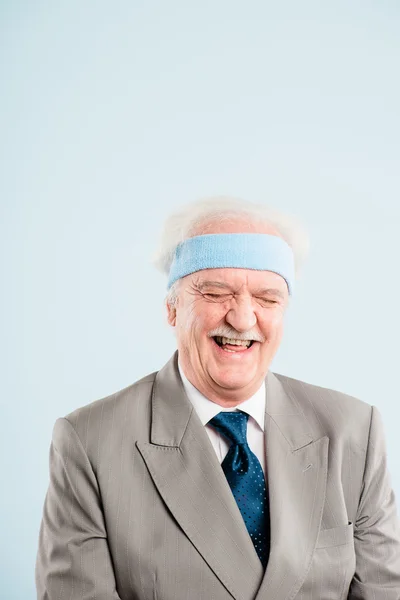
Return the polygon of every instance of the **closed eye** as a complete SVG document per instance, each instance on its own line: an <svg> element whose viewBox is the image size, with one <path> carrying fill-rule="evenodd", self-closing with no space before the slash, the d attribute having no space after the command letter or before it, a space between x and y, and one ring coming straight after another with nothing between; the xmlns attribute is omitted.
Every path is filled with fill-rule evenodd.
<svg viewBox="0 0 400 600"><path fill-rule="evenodd" d="M277 302L277 301L269 299L264 298L260 299L265 302L272 303L272 304L276 304Z"/></svg>
<svg viewBox="0 0 400 600"><path fill-rule="evenodd" d="M220 299L224 300L229 298L231 296L228 294L214 294L209 293L205 294L205 297L215 299Z"/></svg>

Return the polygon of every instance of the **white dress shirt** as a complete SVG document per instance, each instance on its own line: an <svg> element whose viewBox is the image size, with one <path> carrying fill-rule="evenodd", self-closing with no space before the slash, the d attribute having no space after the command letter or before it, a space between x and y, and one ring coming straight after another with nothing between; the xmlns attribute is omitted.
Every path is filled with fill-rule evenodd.
<svg viewBox="0 0 400 600"><path fill-rule="evenodd" d="M247 400L232 408L225 408L208 399L187 379L178 359L178 367L186 393L206 430L220 463L222 462L229 449L229 441L211 426L206 423L220 412L236 411L240 410L249 414L247 426L247 441L251 451L257 456L265 475L266 471L265 442L264 429L265 407L265 381L254 395Z"/></svg>

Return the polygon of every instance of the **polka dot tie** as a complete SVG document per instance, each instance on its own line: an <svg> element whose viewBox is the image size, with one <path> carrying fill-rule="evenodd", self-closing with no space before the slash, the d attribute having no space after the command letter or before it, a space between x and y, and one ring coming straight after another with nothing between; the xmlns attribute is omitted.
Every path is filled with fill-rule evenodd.
<svg viewBox="0 0 400 600"><path fill-rule="evenodd" d="M264 567L267 565L269 554L269 511L268 498L263 471L259 460L250 449L247 440L247 423L249 415L239 411L234 412L221 412L213 418L208 423L227 438L231 443L229 450L221 465L243 518L257 553Z"/></svg>

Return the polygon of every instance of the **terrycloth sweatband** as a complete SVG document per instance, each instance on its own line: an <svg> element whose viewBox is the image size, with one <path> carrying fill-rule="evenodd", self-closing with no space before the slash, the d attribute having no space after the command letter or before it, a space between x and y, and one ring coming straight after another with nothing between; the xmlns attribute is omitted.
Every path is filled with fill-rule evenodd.
<svg viewBox="0 0 400 600"><path fill-rule="evenodd" d="M169 274L168 289L177 280L187 275L204 269L221 268L236 268L273 271L285 279L288 286L289 294L293 296L294 280L294 258L292 248L281 238L274 235L259 233L228 233L226 234L207 234L189 238L177 246Z"/></svg>

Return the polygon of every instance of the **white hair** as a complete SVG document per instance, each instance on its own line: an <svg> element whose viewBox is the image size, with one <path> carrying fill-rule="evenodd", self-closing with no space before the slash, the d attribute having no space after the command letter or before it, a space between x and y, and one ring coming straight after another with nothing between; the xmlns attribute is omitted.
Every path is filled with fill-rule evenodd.
<svg viewBox="0 0 400 600"><path fill-rule="evenodd" d="M202 225L218 219L219 222L233 218L244 217L252 224L269 224L275 228L292 249L294 255L295 275L297 279L301 269L308 255L310 244L308 234L303 224L293 215L286 214L268 206L250 202L237 198L218 196L219 197L204 198L183 206L176 212L170 215L165 222L158 248L152 258L152 262L157 269L168 276L175 252L176 247L185 240L193 236L195 231ZM167 304L175 304L177 297L179 285L181 280L177 280L169 289L166 299Z"/></svg>

